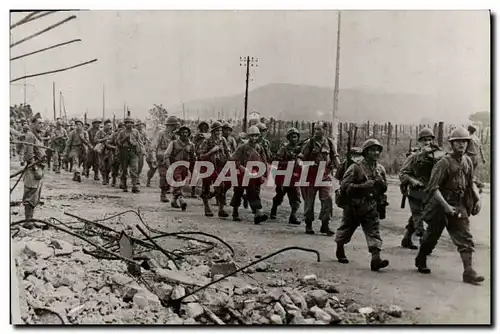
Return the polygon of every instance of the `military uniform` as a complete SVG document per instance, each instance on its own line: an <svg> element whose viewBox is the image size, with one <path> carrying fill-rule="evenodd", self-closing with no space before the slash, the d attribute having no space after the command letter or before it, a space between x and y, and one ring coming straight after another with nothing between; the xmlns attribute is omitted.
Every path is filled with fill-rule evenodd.
<svg viewBox="0 0 500 334"><path fill-rule="evenodd" d="M130 173L133 194L139 192L138 185L138 171L139 155L142 149L142 144L139 132L134 128L129 129L125 128L117 133L116 141L120 156L121 178L121 182L120 187L124 192L128 192L127 185L127 178L129 171ZM131 118L126 117L124 123L134 123Z"/></svg>
<svg viewBox="0 0 500 334"><path fill-rule="evenodd" d="M29 168L28 168L24 174L24 182L23 203L25 210L25 218L28 219L33 218L34 210L39 203L43 184L43 173L44 165L38 164ZM46 157L44 149L30 145L25 145L24 152L24 160L28 166L36 161L43 161ZM38 145L42 145L42 141L40 136L36 132L28 131L24 140L27 143Z"/></svg>
<svg viewBox="0 0 500 334"><path fill-rule="evenodd" d="M273 199L273 203L270 215L270 219L276 219L277 209L282 203L285 195L288 196L289 203L291 208L291 212L288 223L297 225L301 222L295 217L301 202L300 199L299 189L296 184L300 178L300 168L295 164L292 177L289 185L283 185L284 181L284 176L280 175L275 177L276 190L276 194ZM279 163L278 167L282 170L287 168L288 161L292 161L296 162L297 157L301 150L301 147L296 144L298 143L293 144L289 142L280 147L277 153L277 159ZM287 131L287 139L289 139L291 135L295 135L299 136L299 133L297 129L292 128Z"/></svg>
<svg viewBox="0 0 500 334"><path fill-rule="evenodd" d="M474 284L484 281L484 277L478 275L472 268L472 254L474 250L474 244L470 229L469 216L479 213L480 207L479 193L475 185L474 168L471 159L465 154L455 152L444 157L434 165L426 191L431 195L425 206L423 218L428 224L428 231L420 247L419 252L415 260L415 265L421 273L430 273L426 263L426 257L432 252L446 226L451 239L460 254L464 267L463 282ZM471 140L465 128L457 128L452 133L449 140L453 145L453 141Z"/></svg>
<svg viewBox="0 0 500 334"><path fill-rule="evenodd" d="M106 142L106 146L111 149L112 153L111 166L111 173L112 179L111 186L114 187L116 186L116 180L119 175L120 166L121 164L120 159L120 155L119 150L117 146L118 145L117 141L118 135L123 129L123 123L120 123L116 131L111 134Z"/></svg>
<svg viewBox="0 0 500 334"><path fill-rule="evenodd" d="M54 130L52 138L50 142L50 145L53 152L53 160L55 171L56 173L60 173L61 165L63 158L62 158L65 148L66 141L68 136L66 130L62 126L58 125Z"/></svg>
<svg viewBox="0 0 500 334"><path fill-rule="evenodd" d="M371 269L375 271L388 266L389 262L380 258L380 254L382 246L382 240L380 234L380 218L385 218L385 206L387 205L385 194L387 187L386 175L384 167L376 161L371 162L367 160L366 155L367 150L375 148L383 149L377 140L369 139L364 143L363 148L364 159L359 162L353 164L348 168L343 177L340 185L341 191L348 200L343 209L343 213L342 224L337 230L336 240L337 246L336 256L340 263L348 263L344 249L344 245L350 242L352 235L360 224L362 228L368 245L368 251L372 254Z"/></svg>
<svg viewBox="0 0 500 334"><path fill-rule="evenodd" d="M196 157L194 144L188 137L184 139L182 138L172 140L169 144L165 152L165 159L167 168L176 161L187 161L190 165L194 164ZM182 187L173 187L173 196L172 207L176 208L180 208L185 212L187 205L183 198ZM188 177L190 168L183 166L178 166L175 170L171 171L173 174L173 179L176 183L184 180ZM190 132L189 127L184 126L179 129L179 132L186 130Z"/></svg>
<svg viewBox="0 0 500 334"><path fill-rule="evenodd" d="M212 197L211 190L211 186L217 179L220 173L231 155L228 143L225 138L221 135L217 138L214 136L214 132L222 128L220 122L214 122L211 129L212 133L212 136L203 140L198 150L198 155L200 160L209 161L214 165L214 171L210 176L203 179L202 182L202 192L201 196L204 204L205 216L214 216L207 201ZM228 214L224 211L224 207L226 204L226 194L231 185L226 182L222 182L219 186L215 187L215 195L219 208L218 217L228 217ZM220 148L216 151L211 151L216 147Z"/></svg>
<svg viewBox="0 0 500 334"><path fill-rule="evenodd" d="M100 131L98 125L97 127L94 125L102 123L100 120L95 120L92 123L92 127L88 131L89 141L91 146L87 153L87 161L85 169L85 173L86 177L89 177L89 171L92 166L94 173L94 180L99 180L99 164L98 153L93 149L97 143L95 140L95 137L98 131Z"/></svg>
<svg viewBox="0 0 500 334"><path fill-rule="evenodd" d="M87 155L88 146L90 145L88 135L86 131L82 130L75 129L68 135L68 139L66 145L65 151L65 155L71 161L74 168L74 175L73 180L81 183L80 165L85 162Z"/></svg>
<svg viewBox="0 0 500 334"><path fill-rule="evenodd" d="M260 224L268 219L267 215L260 212L262 208L260 197L260 187L263 182L263 178L255 179L250 179L248 184L245 188L242 183L245 172L244 171L249 161L260 161L266 163L266 152L258 142L258 138L254 141L250 140L249 142L238 146L235 152L231 157L231 160L236 162L236 166L238 170L238 179L239 185L234 188L234 192L230 204L233 208L233 220L237 221L241 220L239 216L238 209L241 204L243 195L246 192L247 199L251 209L254 214L254 224ZM260 133L259 129L255 126L251 126L248 131L248 136L255 136Z"/></svg>
<svg viewBox="0 0 500 334"><path fill-rule="evenodd" d="M319 217L322 223L320 233L324 233L330 236L334 234L329 228L329 224L332 218L333 204L331 193L331 186L318 187L314 185L317 176L319 164L322 160L327 164L321 181L332 181L332 175L334 159L338 156L335 146L331 140L325 136L319 139L313 138L306 140L298 157L304 161L313 161L316 165L310 166L306 180L310 185L306 187L301 187L302 196L304 200L304 210L306 229L306 234L314 234L312 227L314 219L314 205L316 194L318 193L321 206Z"/></svg>
<svg viewBox="0 0 500 334"><path fill-rule="evenodd" d="M101 174L103 181L102 185L107 185L109 182L110 173L112 168L113 158L113 154L116 147L108 145L108 141L113 134L112 130L105 130L100 130L96 133L95 138L96 145L99 145L100 147L97 153L99 161L99 166Z"/></svg>
<svg viewBox="0 0 500 334"><path fill-rule="evenodd" d="M202 121L198 126L198 128L199 132L195 134L193 138L193 142L195 146L195 151L198 156L199 156L200 151L199 150L201 145L204 140L210 137L210 134L204 131L208 131L209 127L208 123L204 121ZM191 196L192 198L196 198L196 186L192 186L191 189ZM191 173L193 173L193 170L190 170ZM206 128L207 129L202 129L202 128ZM194 166L193 164L193 168L194 170Z"/></svg>
<svg viewBox="0 0 500 334"><path fill-rule="evenodd" d="M46 149L45 152L46 156L47 170L50 170L52 161L53 153L51 146L51 141L53 134L53 128L49 124L43 133L42 138L41 137L44 146L49 147L49 149Z"/></svg>
<svg viewBox="0 0 500 334"><path fill-rule="evenodd" d="M139 156L139 162L138 171L139 179L142 172L144 164L145 157L148 152L148 147L149 149L150 144L149 140L147 136L146 130L142 128L141 127L138 131L140 135L141 139L141 141L144 145ZM145 125L145 123L141 121L138 121L137 126Z"/></svg>

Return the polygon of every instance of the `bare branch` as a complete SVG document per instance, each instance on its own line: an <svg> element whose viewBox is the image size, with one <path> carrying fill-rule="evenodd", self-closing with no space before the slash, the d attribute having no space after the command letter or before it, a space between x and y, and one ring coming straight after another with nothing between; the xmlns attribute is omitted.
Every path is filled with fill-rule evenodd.
<svg viewBox="0 0 500 334"><path fill-rule="evenodd" d="M82 40L80 39L73 39L73 40L62 43L61 43L54 45L28 53L18 56L14 57L10 59L12 61L18 59L35 54L41 52L52 49L57 47L62 46L76 42L80 42Z"/></svg>
<svg viewBox="0 0 500 334"><path fill-rule="evenodd" d="M42 11L34 11L28 14L23 18L16 23L10 26L10 29L16 28L15 27L25 23L25 22L38 13Z"/></svg>
<svg viewBox="0 0 500 334"><path fill-rule="evenodd" d="M55 11L47 11L43 13L39 13L41 14L37 16L34 16L30 18L18 25L21 25L38 19L51 14L58 12L57 10Z"/></svg>
<svg viewBox="0 0 500 334"><path fill-rule="evenodd" d="M33 74L28 75L16 78L10 81L10 83L18 81L23 79L28 78L50 74L65 71L71 69L89 64L97 61L99 59L93 59L93 60L82 63L65 68L60 69L56 70L39 73Z"/></svg>
<svg viewBox="0 0 500 334"><path fill-rule="evenodd" d="M57 23L42 30L16 42L10 45L11 48L26 41L44 33L57 27L58 26L63 24L71 20L76 18L75 14Z"/></svg>

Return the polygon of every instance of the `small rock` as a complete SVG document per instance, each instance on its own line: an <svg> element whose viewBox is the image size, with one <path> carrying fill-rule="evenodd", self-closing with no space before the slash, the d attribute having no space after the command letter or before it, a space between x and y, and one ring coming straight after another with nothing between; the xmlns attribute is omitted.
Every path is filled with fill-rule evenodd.
<svg viewBox="0 0 500 334"><path fill-rule="evenodd" d="M216 274L218 275L214 275L212 279L214 281L216 281L221 279L225 276L221 274Z"/></svg>
<svg viewBox="0 0 500 334"><path fill-rule="evenodd" d="M63 301L65 300L73 297L73 294L71 290L66 286L61 286L54 291L53 296Z"/></svg>
<svg viewBox="0 0 500 334"><path fill-rule="evenodd" d="M359 313L364 315L368 315L374 312L373 308L369 307L361 307L363 308L359 308L358 311Z"/></svg>
<svg viewBox="0 0 500 334"><path fill-rule="evenodd" d="M296 306L298 306L304 311L305 311L309 308L307 308L307 303L304 297L301 292L295 289L289 292L288 295Z"/></svg>
<svg viewBox="0 0 500 334"><path fill-rule="evenodd" d="M168 260L167 265L166 264L167 269L174 271L177 271L178 270L175 264L172 260Z"/></svg>
<svg viewBox="0 0 500 334"><path fill-rule="evenodd" d="M132 282L134 280L131 277L120 273L115 273L111 276L111 280L114 284L121 285L126 285Z"/></svg>
<svg viewBox="0 0 500 334"><path fill-rule="evenodd" d="M301 312L302 311L289 311L289 315L290 314L292 318L290 322L290 324L306 324L305 320Z"/></svg>
<svg viewBox="0 0 500 334"><path fill-rule="evenodd" d="M184 287L180 285L176 285L173 289L173 290L170 297L171 299L176 300L181 298L186 295Z"/></svg>
<svg viewBox="0 0 500 334"><path fill-rule="evenodd" d="M92 259L92 257L82 252L75 252L71 254L71 258L73 261L85 264L89 263Z"/></svg>
<svg viewBox="0 0 500 334"><path fill-rule="evenodd" d="M53 239L50 244L52 246L55 248L55 255L58 256L67 255L72 254L74 250L73 245L65 241L56 239Z"/></svg>
<svg viewBox="0 0 500 334"><path fill-rule="evenodd" d="M269 263L265 262L259 262L255 267L255 271L258 272L265 272L270 271L271 267Z"/></svg>
<svg viewBox="0 0 500 334"><path fill-rule="evenodd" d="M296 311L301 312L301 309L297 306L293 304L285 304L285 310L289 313L293 311Z"/></svg>
<svg viewBox="0 0 500 334"><path fill-rule="evenodd" d="M331 316L326 312L317 306L313 306L310 310L311 313L314 314L315 319L318 320L328 323L330 322L331 318Z"/></svg>
<svg viewBox="0 0 500 334"><path fill-rule="evenodd" d="M283 322L286 318L286 314L287 314L285 310L282 305L278 302L274 304L274 312L281 317L281 319Z"/></svg>
<svg viewBox="0 0 500 334"><path fill-rule="evenodd" d="M206 277L210 276L210 267L206 265L195 266L191 271L191 273L193 273L197 275Z"/></svg>
<svg viewBox="0 0 500 334"><path fill-rule="evenodd" d="M46 259L52 256L54 253L53 249L52 249L45 244L45 243L37 241L30 241L28 242L27 242L24 249L24 253L31 257Z"/></svg>
<svg viewBox="0 0 500 334"><path fill-rule="evenodd" d="M285 293L284 293L280 296L279 301L282 305L294 304L293 303L293 302L291 298Z"/></svg>
<svg viewBox="0 0 500 334"><path fill-rule="evenodd" d="M317 281L317 276L314 274L310 274L312 275L308 275L304 276L303 281L304 283L309 284L315 284Z"/></svg>
<svg viewBox="0 0 500 334"><path fill-rule="evenodd" d="M237 270L237 265L233 262L229 262L231 263L215 263L211 265L210 270L210 276L214 278L218 275L224 276L229 274Z"/></svg>
<svg viewBox="0 0 500 334"><path fill-rule="evenodd" d="M343 319L337 312L330 307L323 308L325 309L323 310L331 317L330 324L336 324L340 323Z"/></svg>
<svg viewBox="0 0 500 334"><path fill-rule="evenodd" d="M84 304L82 304L70 310L67 314L68 318L75 318L85 310L86 305Z"/></svg>
<svg viewBox="0 0 500 334"><path fill-rule="evenodd" d="M128 302L132 301L134 296L138 293L145 290L145 289L137 285L132 284L125 287L124 292L122 296L122 298L124 302Z"/></svg>
<svg viewBox="0 0 500 334"><path fill-rule="evenodd" d="M169 299L174 288L170 285L165 283L159 283L155 285L156 292L159 294L161 299Z"/></svg>
<svg viewBox="0 0 500 334"><path fill-rule="evenodd" d="M283 292L281 289L278 288L274 288L276 289L273 289L263 296L261 296L260 301L261 302L265 304L268 304L275 301L279 301L279 299Z"/></svg>
<svg viewBox="0 0 500 334"><path fill-rule="evenodd" d="M198 301L200 299L195 295L191 295L187 297L182 300L182 303L193 303Z"/></svg>
<svg viewBox="0 0 500 334"><path fill-rule="evenodd" d="M272 314L274 315L271 315L270 320L272 324L281 324L279 325L283 324L283 318L280 316L276 314Z"/></svg>
<svg viewBox="0 0 500 334"><path fill-rule="evenodd" d="M323 290L314 290L310 291L306 294L305 299L307 303L308 306L311 307L315 305L319 306L321 308L325 307L326 304L329 296L327 292Z"/></svg>
<svg viewBox="0 0 500 334"><path fill-rule="evenodd" d="M243 272L248 274L255 273L255 271L256 271L254 267L251 267L244 269Z"/></svg>
<svg viewBox="0 0 500 334"><path fill-rule="evenodd" d="M201 245L198 241L192 240L188 240L188 243L187 244L189 248L197 248L201 247Z"/></svg>
<svg viewBox="0 0 500 334"><path fill-rule="evenodd" d="M318 281L316 285L318 287L316 288L322 289L328 292L329 293L338 293L339 291L337 287L334 283L328 281L320 280L322 281Z"/></svg>
<svg viewBox="0 0 500 334"><path fill-rule="evenodd" d="M185 305L184 306L185 313L188 318L192 318L194 319L204 314L204 310L202 306L198 303L189 303Z"/></svg>
<svg viewBox="0 0 500 334"><path fill-rule="evenodd" d="M399 306L395 305L391 305L387 311L386 313L390 315L391 316L399 318L402 317L403 310L402 312L402 310Z"/></svg>
<svg viewBox="0 0 500 334"><path fill-rule="evenodd" d="M170 282L188 285L202 286L206 283L205 282L191 277L184 272L180 271L176 271L165 269L156 269L156 274L162 279L168 282Z"/></svg>
<svg viewBox="0 0 500 334"><path fill-rule="evenodd" d="M275 280L271 281L268 285L271 287L282 287L286 286L286 282L283 280Z"/></svg>
<svg viewBox="0 0 500 334"><path fill-rule="evenodd" d="M134 304L138 306L138 308L143 309L150 308L148 309L154 310L158 310L161 308L161 304L159 298L155 295L149 292L149 291L144 290L139 292L134 295L133 300Z"/></svg>
<svg viewBox="0 0 500 334"><path fill-rule="evenodd" d="M307 325L311 325L315 323L315 319L313 318L305 318L303 322L303 323Z"/></svg>

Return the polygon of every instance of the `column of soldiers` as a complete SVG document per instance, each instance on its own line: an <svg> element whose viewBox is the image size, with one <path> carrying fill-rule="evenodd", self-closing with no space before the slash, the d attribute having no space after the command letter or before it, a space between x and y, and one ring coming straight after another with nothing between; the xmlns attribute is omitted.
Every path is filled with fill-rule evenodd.
<svg viewBox="0 0 500 334"><path fill-rule="evenodd" d="M146 186L150 187L157 169L159 173L160 201L185 211L187 206L181 186L171 183L187 180L196 160L211 162L215 168L212 174L200 181L205 216L214 217L209 200L215 197L218 217L225 218L231 216L234 221L241 221L239 207L250 207L255 225L277 217L280 206L287 195L291 209L288 224L301 225L297 215L300 204L304 202L305 234L315 234L313 227L316 194L320 202L320 234L335 236L337 260L341 263L349 263L345 249L357 227L361 225L371 257L370 268L377 271L388 266L389 261L381 257L382 243L379 223L386 217L387 197L387 181L385 168L378 162L384 147L375 139L367 139L361 148L350 148L345 161L341 164L334 141L326 135L326 125L322 122L315 123L313 136L300 143L300 132L294 128L287 129L286 143L282 143L273 155L270 142L266 139L267 127L263 122L250 126L247 132L233 137L231 124L217 121L211 124L200 122L196 135L174 115L166 119L165 128L153 138L148 138L144 123L128 117L114 130L111 120L105 120L103 128L98 120L92 122L92 127L87 130L79 119L66 126L60 120L44 129L40 118L12 124L11 133L20 140L41 146L20 145L11 152L20 155L21 165L42 161L26 173L24 202L26 218L31 218L40 196L44 168L52 163L54 172L59 173L62 165L68 171L73 171L73 180L80 183L82 174L88 177L91 167L96 181L101 173L103 185L115 186L119 176L122 191L127 192L130 184L133 193L139 193L139 179L145 159L149 167ZM401 190L409 202L411 214L400 246L419 250L414 263L420 273L430 273L426 260L446 227L461 257L464 266L463 281L473 285L485 279L475 272L472 265L473 242L469 226L469 216L479 213L481 206L478 187L477 172L479 156L484 161L482 149L471 135L475 129L456 128L448 139L453 152L447 153L434 143L435 137L431 129L425 128L418 135L419 148L408 156L400 171ZM264 212L260 197L260 190L268 175L268 169L261 178L250 179L250 184L243 185L244 174L257 172L246 168L248 161L257 161L269 164L276 159L282 171L289 162L294 166L290 184L284 185L284 178L279 176L275 178L276 188L269 216ZM238 185L234 186L229 204L232 208L232 214L226 213L227 195L232 185L227 182L216 182L228 161L233 161L237 168ZM343 212L341 223L335 234L330 227L333 211L333 175L340 182L340 188L335 191L335 203ZM181 161L189 163L176 168L172 175L167 175L170 165ZM308 185L303 185L299 177L307 170L305 178ZM414 245L412 238L415 234L419 238L420 246ZM191 197L196 197L196 186L191 186ZM166 197L172 192L172 200ZM49 155L43 147L49 148Z"/></svg>

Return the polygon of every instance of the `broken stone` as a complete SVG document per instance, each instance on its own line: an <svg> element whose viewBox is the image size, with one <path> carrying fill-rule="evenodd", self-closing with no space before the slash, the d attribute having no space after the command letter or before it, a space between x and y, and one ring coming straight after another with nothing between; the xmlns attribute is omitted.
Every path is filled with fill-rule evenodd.
<svg viewBox="0 0 500 334"><path fill-rule="evenodd" d="M270 271L271 267L269 263L265 262L260 262L256 265L255 266L255 271L258 272L265 272Z"/></svg>
<svg viewBox="0 0 500 334"><path fill-rule="evenodd" d="M391 305L387 311L386 312L388 315L399 318L402 317L402 310L399 306L395 305Z"/></svg>
<svg viewBox="0 0 500 334"><path fill-rule="evenodd" d="M188 303L183 306L184 312L185 310L186 317L195 319L203 314L204 314L204 310L202 306L198 303Z"/></svg>
<svg viewBox="0 0 500 334"><path fill-rule="evenodd" d="M52 282L53 286L56 288L58 288L62 286L66 286L70 287L74 285L78 280L78 278L73 275L67 275L61 276L59 273Z"/></svg>
<svg viewBox="0 0 500 334"><path fill-rule="evenodd" d="M58 299L63 301L65 300L73 297L73 294L71 290L66 286L61 286L54 291L53 296Z"/></svg>
<svg viewBox="0 0 500 334"><path fill-rule="evenodd" d="M286 286L286 282L283 280L275 280L271 281L268 285L271 287L282 287Z"/></svg>
<svg viewBox="0 0 500 334"><path fill-rule="evenodd" d="M328 323L330 322L331 318L331 316L326 312L317 306L313 306L310 310L311 313L314 314L315 319L318 320Z"/></svg>
<svg viewBox="0 0 500 334"><path fill-rule="evenodd" d="M82 304L70 310L67 314L68 318L73 319L77 317L85 310L86 306L85 304Z"/></svg>
<svg viewBox="0 0 500 334"><path fill-rule="evenodd" d="M294 289L287 293L288 295L296 306L298 306L304 311L308 310L307 305L307 303L304 297L298 290Z"/></svg>
<svg viewBox="0 0 500 334"><path fill-rule="evenodd" d="M293 311L296 311L301 312L302 310L297 306L293 304L285 304L285 310L289 313Z"/></svg>
<svg viewBox="0 0 500 334"><path fill-rule="evenodd" d="M145 290L144 288L134 284L132 284L125 287L124 292L122 296L122 298L124 302L128 302L132 301L134 296L138 293Z"/></svg>
<svg viewBox="0 0 500 334"><path fill-rule="evenodd" d="M330 307L323 308L325 309L323 310L331 317L330 324L336 324L340 323L343 319L337 312Z"/></svg>
<svg viewBox="0 0 500 334"><path fill-rule="evenodd" d="M305 318L303 322L303 323L307 325L311 325L315 323L315 319L313 318Z"/></svg>
<svg viewBox="0 0 500 334"><path fill-rule="evenodd" d="M190 272L190 273L195 275L198 276L208 277L210 276L210 272L211 270L209 266L205 265L201 265L193 268Z"/></svg>
<svg viewBox="0 0 500 334"><path fill-rule="evenodd" d="M236 264L233 262L229 262L231 263L214 263L210 268L210 273L211 277L215 279L216 276L219 275L224 276L229 274L237 270Z"/></svg>
<svg viewBox="0 0 500 334"><path fill-rule="evenodd" d="M187 242L189 248L197 248L201 247L201 245L198 241L192 240L188 240L188 244Z"/></svg>
<svg viewBox="0 0 500 334"><path fill-rule="evenodd" d="M161 277L160 278L165 280L168 282L178 283L182 284L198 286L203 286L204 282L201 281L193 278L181 271L176 271L165 269L156 269L156 274Z"/></svg>
<svg viewBox="0 0 500 334"><path fill-rule="evenodd" d="M134 295L133 300L134 304L138 306L140 309L144 309L148 308L155 311L160 309L161 308L161 304L159 298L155 295L149 292L149 291L144 290L139 292Z"/></svg>
<svg viewBox="0 0 500 334"><path fill-rule="evenodd" d="M327 281L323 280L316 282L316 287L320 289L322 289L328 292L329 293L338 293L339 291L337 287L334 283Z"/></svg>
<svg viewBox="0 0 500 334"><path fill-rule="evenodd" d="M369 307L361 307L363 308L359 308L358 311L359 313L364 315L368 315L374 312L373 308Z"/></svg>
<svg viewBox="0 0 500 334"><path fill-rule="evenodd" d="M278 288L274 288L276 289L273 289L263 296L261 296L260 301L261 302L265 304L268 304L275 301L279 301L279 299L283 292L281 289Z"/></svg>
<svg viewBox="0 0 500 334"><path fill-rule="evenodd" d="M71 254L74 250L73 245L65 241L56 239L53 239L50 244L51 247L52 245L55 249L55 255L58 256L67 255Z"/></svg>
<svg viewBox="0 0 500 334"><path fill-rule="evenodd" d="M158 295L159 295L160 299L164 300L169 299L172 292L174 288L168 284L164 283L156 283L155 286L155 290Z"/></svg>
<svg viewBox="0 0 500 334"><path fill-rule="evenodd" d="M290 324L306 324L305 320L301 312L302 311L289 311L289 315L290 314L292 318L290 322Z"/></svg>
<svg viewBox="0 0 500 334"><path fill-rule="evenodd" d="M122 285L126 285L132 282L133 280L134 279L126 275L119 273L114 273L111 277L112 284L113 283L122 286Z"/></svg>
<svg viewBox="0 0 500 334"><path fill-rule="evenodd" d="M281 319L283 322L286 318L286 312L282 305L278 302L274 304L274 312L281 317Z"/></svg>
<svg viewBox="0 0 500 334"><path fill-rule="evenodd" d="M195 295L191 295L187 297L182 300L183 303L193 303L198 301L200 299Z"/></svg>
<svg viewBox="0 0 500 334"><path fill-rule="evenodd" d="M283 320L282 317L276 314L272 314L270 318L270 322L273 324L279 324L279 325L283 324Z"/></svg>
<svg viewBox="0 0 500 334"><path fill-rule="evenodd" d="M307 303L308 306L311 307L315 305L319 306L321 308L325 307L326 304L329 296L327 292L323 290L314 290L310 291L306 294L305 299Z"/></svg>
<svg viewBox="0 0 500 334"><path fill-rule="evenodd" d="M197 324L196 320L192 318L189 318L183 321L184 326L185 325L192 325Z"/></svg>
<svg viewBox="0 0 500 334"><path fill-rule="evenodd" d="M314 274L310 274L312 275L308 275L304 276L303 281L304 283L309 284L315 284L317 281L317 276Z"/></svg>
<svg viewBox="0 0 500 334"><path fill-rule="evenodd" d="M28 242L27 242L24 249L24 253L30 257L32 257L46 259L52 256L54 253L53 249L49 248L45 243L37 241L30 241Z"/></svg>

